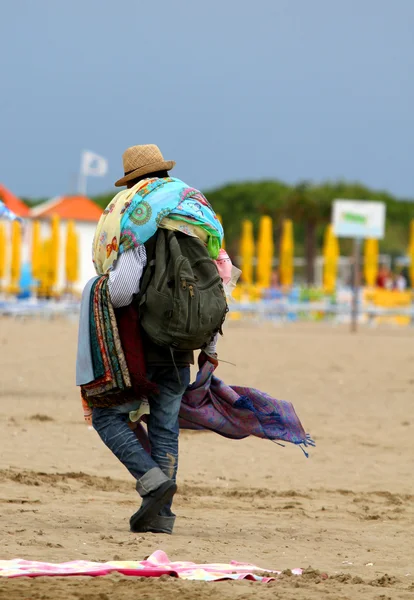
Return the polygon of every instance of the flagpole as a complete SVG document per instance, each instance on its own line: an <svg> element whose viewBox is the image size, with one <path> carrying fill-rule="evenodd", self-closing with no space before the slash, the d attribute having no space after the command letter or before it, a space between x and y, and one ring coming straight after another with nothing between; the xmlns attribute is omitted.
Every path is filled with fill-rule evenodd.
<svg viewBox="0 0 414 600"><path fill-rule="evenodd" d="M87 176L81 171L79 175L78 184L78 191L79 195L81 195L86 196L87 188Z"/></svg>
<svg viewBox="0 0 414 600"><path fill-rule="evenodd" d="M87 178L85 174L84 163L84 153L81 153L81 158L79 174L78 181L78 191L79 195L81 195L86 196Z"/></svg>

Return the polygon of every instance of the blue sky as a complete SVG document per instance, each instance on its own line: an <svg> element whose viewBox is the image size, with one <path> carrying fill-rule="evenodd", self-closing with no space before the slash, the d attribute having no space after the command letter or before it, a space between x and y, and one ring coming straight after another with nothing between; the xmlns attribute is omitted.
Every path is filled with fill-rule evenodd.
<svg viewBox="0 0 414 600"><path fill-rule="evenodd" d="M0 181L21 196L49 196L74 191L81 149L89 149L109 158L109 176L88 179L89 194L110 190L122 171L121 153L128 145L157 142L166 157L178 161L174 173L190 184L204 189L234 180L277 178L291 182L306 178L316 180L339 178L355 180L405 196L414 196L414 0L245 0L172 1L160 0L11 0L2 3L0 47Z"/></svg>

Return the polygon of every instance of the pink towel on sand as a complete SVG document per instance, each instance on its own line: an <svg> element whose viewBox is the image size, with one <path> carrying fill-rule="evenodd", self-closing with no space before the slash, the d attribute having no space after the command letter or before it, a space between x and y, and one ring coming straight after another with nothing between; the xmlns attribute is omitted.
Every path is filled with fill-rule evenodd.
<svg viewBox="0 0 414 600"><path fill-rule="evenodd" d="M165 574L187 580L214 581L226 579L246 579L265 582L272 581L273 577L264 577L259 574L265 570L250 564L232 561L228 564L198 564L190 562L171 562L166 554L158 549L148 559L141 561L114 561L103 563L92 562L79 560L65 563L48 563L18 559L8 560L0 560L0 577L12 578L21 577L60 576L101 576L116 572L129 576L148 577L159 577ZM296 569L292 572L298 575L302 573L301 569ZM281 572L271 571L276 576Z"/></svg>

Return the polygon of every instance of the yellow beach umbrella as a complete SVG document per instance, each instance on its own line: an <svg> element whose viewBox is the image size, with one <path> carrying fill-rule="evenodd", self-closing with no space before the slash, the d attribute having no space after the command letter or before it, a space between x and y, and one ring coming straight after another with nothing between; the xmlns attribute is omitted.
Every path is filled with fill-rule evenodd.
<svg viewBox="0 0 414 600"><path fill-rule="evenodd" d="M9 294L18 294L20 290L19 284L21 272L21 252L22 246L21 223L16 219L12 224L11 251L11 260L10 279Z"/></svg>
<svg viewBox="0 0 414 600"><path fill-rule="evenodd" d="M65 252L65 271L67 287L69 291L77 281L79 276L79 262L78 237L75 228L75 224L73 221L69 221L67 227L67 232Z"/></svg>
<svg viewBox="0 0 414 600"><path fill-rule="evenodd" d="M51 292L51 252L50 254L51 247L51 243L50 239L45 239L41 244L40 258L39 281L39 285L38 292L39 296L46 297L50 296Z"/></svg>
<svg viewBox="0 0 414 600"><path fill-rule="evenodd" d="M374 239L366 239L364 246L364 275L367 287L375 287L378 273L378 267L379 247L378 240Z"/></svg>
<svg viewBox="0 0 414 600"><path fill-rule="evenodd" d="M414 290L414 218L410 223L410 233L409 242L408 253L410 260L410 265L409 272L410 276L411 286Z"/></svg>
<svg viewBox="0 0 414 600"><path fill-rule="evenodd" d="M293 266L294 249L293 226L293 222L289 219L283 220L280 248L280 273L279 273L281 285L284 287L291 287L293 284L294 267Z"/></svg>
<svg viewBox="0 0 414 600"><path fill-rule="evenodd" d="M40 280L41 273L42 259L42 251L40 231L40 221L34 221L32 228L32 241L31 250L32 272L33 279Z"/></svg>
<svg viewBox="0 0 414 600"><path fill-rule="evenodd" d="M6 272L6 234L5 227L4 223L0 223L0 283L5 278Z"/></svg>
<svg viewBox="0 0 414 600"><path fill-rule="evenodd" d="M257 283L260 288L270 288L272 268L274 249L273 238L273 227L272 220L269 216L264 216L260 218L257 252Z"/></svg>
<svg viewBox="0 0 414 600"><path fill-rule="evenodd" d="M249 219L242 222L242 233L240 243L241 269L242 273L243 283L247 285L252 285L253 281L253 262L255 250L255 247L253 231L253 223Z"/></svg>
<svg viewBox="0 0 414 600"><path fill-rule="evenodd" d="M59 272L59 263L60 241L60 219L58 215L53 215L51 223L50 254L49 267L49 273L51 293L55 293L58 284Z"/></svg>
<svg viewBox="0 0 414 600"><path fill-rule="evenodd" d="M334 234L332 225L328 225L325 231L323 253L324 258L323 281L324 291L329 294L334 292L336 287L337 273L339 253L339 242Z"/></svg>

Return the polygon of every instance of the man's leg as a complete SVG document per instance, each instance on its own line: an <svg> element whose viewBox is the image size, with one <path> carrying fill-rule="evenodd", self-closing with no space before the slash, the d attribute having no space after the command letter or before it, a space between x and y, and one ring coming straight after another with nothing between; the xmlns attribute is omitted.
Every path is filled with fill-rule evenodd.
<svg viewBox="0 0 414 600"><path fill-rule="evenodd" d="M150 406L150 414L148 418L148 432L151 449L151 457L162 470L167 477L175 481L178 467L179 412L182 398L190 382L190 367L178 368L179 376L175 367L153 367L148 369L148 378L158 385L159 393L149 398ZM161 510L158 516L143 530L168 533L172 533L176 516L171 511L172 499Z"/></svg>
<svg viewBox="0 0 414 600"><path fill-rule="evenodd" d="M165 503L164 497L170 500L176 488L174 483L163 471L145 450L133 432L128 425L129 412L137 408L137 402L130 402L117 407L107 408L94 408L92 418L94 427L107 447L111 450L137 480L136 489L145 501L145 509L140 516L141 520L149 515L154 517Z"/></svg>

